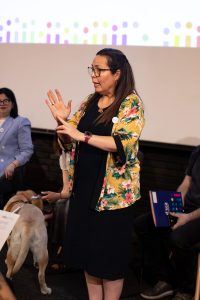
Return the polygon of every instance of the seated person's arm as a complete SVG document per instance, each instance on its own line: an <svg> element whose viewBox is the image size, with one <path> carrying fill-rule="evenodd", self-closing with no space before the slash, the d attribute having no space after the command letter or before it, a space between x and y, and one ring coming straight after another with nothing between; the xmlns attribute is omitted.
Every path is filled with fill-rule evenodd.
<svg viewBox="0 0 200 300"><path fill-rule="evenodd" d="M192 177L186 174L183 180L179 186L178 185L177 191L180 192L181 192L183 201L184 202L185 197L191 185L192 181ZM178 219L177 220L176 224L171 228L174 229L175 229L181 226L190 221L190 214L180 213L175 213L171 212L170 215Z"/></svg>
<svg viewBox="0 0 200 300"><path fill-rule="evenodd" d="M195 219L200 218L200 208L197 209L188 214L189 220L190 221L191 221Z"/></svg>
<svg viewBox="0 0 200 300"><path fill-rule="evenodd" d="M60 192L46 191L42 191L41 194L41 196L42 194L41 199L50 202L48 203L53 203L60 199Z"/></svg>
<svg viewBox="0 0 200 300"><path fill-rule="evenodd" d="M69 198L69 186L68 175L68 171L66 170L62 170L63 184L63 186L61 192L45 191L43 191L41 192L42 196L42 200L45 200L49 202L49 203L53 203L60 199L65 199Z"/></svg>
<svg viewBox="0 0 200 300"><path fill-rule="evenodd" d="M62 176L63 186L61 192L59 192L45 191L41 192L42 196L42 200L45 200L51 203L55 202L60 199L65 199L69 198L69 189L68 170L68 158L69 160L67 153L66 154L63 150L62 153L60 156L59 162L61 170L62 170Z"/></svg>
<svg viewBox="0 0 200 300"><path fill-rule="evenodd" d="M60 196L61 199L65 199L69 198L69 184L68 175L68 171L66 170L62 170L63 186L62 190L60 194L61 198Z"/></svg>
<svg viewBox="0 0 200 300"><path fill-rule="evenodd" d="M186 195L189 188L191 186L192 178L191 176L186 175L183 180L181 184L178 186L177 191L180 192L181 192L183 200L184 203L185 195Z"/></svg>
<svg viewBox="0 0 200 300"><path fill-rule="evenodd" d="M175 229L195 219L200 218L200 208L199 208L195 210L194 211L187 214L185 213L176 213L172 212L170 213L172 216L177 218L177 223L171 228L174 229Z"/></svg>
<svg viewBox="0 0 200 300"><path fill-rule="evenodd" d="M177 218L177 222L173 227L173 229L175 229L183 225L192 220L200 217L200 208L192 212L187 214L185 213L169 213L173 216ZM186 175L183 180L182 182L177 189L177 191L182 193L183 200L184 202L185 196L191 185L192 181L192 177L187 175Z"/></svg>

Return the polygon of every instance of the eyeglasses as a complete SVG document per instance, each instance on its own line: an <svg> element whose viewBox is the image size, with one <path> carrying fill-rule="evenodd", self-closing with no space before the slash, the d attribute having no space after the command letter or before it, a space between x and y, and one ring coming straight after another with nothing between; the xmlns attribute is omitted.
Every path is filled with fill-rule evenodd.
<svg viewBox="0 0 200 300"><path fill-rule="evenodd" d="M106 71L112 70L109 68L100 68L91 66L89 67L88 68L88 72L91 77L93 73L95 76L96 77L97 77L101 76L101 72Z"/></svg>
<svg viewBox="0 0 200 300"><path fill-rule="evenodd" d="M10 103L10 99L3 99L5 100L0 100L0 105L4 105Z"/></svg>

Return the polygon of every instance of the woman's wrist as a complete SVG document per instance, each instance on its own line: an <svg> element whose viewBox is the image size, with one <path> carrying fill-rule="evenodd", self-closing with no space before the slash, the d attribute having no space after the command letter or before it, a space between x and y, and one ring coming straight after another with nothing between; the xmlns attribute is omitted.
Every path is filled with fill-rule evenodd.
<svg viewBox="0 0 200 300"><path fill-rule="evenodd" d="M57 122L58 126L63 124L62 123L61 121L57 119ZM68 118L68 117L65 116L63 119L66 123L69 119Z"/></svg>
<svg viewBox="0 0 200 300"><path fill-rule="evenodd" d="M11 164L15 167L13 168L17 168L18 166L18 165L14 160Z"/></svg>
<svg viewBox="0 0 200 300"><path fill-rule="evenodd" d="M83 136L84 140L82 140L86 143L88 143L91 137L92 137L92 133L88 131L85 131L84 134L84 138Z"/></svg>
<svg viewBox="0 0 200 300"><path fill-rule="evenodd" d="M67 199L68 198L67 193L63 192L60 192L60 199Z"/></svg>

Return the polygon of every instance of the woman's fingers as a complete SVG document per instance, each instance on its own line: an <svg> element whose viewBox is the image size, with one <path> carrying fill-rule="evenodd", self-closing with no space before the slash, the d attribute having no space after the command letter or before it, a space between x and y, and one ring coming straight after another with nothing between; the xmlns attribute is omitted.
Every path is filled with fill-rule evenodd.
<svg viewBox="0 0 200 300"><path fill-rule="evenodd" d="M62 124L66 124L64 120L66 120L69 116L71 112L71 106L72 100L69 100L67 104L65 105L63 101L62 97L59 91L56 89L55 91L49 90L47 93L48 98L46 99L45 100L45 101L51 112L56 121L60 121Z"/></svg>
<svg viewBox="0 0 200 300"><path fill-rule="evenodd" d="M65 105L62 97L59 91L59 90L56 89L54 93L52 90L50 90L47 92L48 100L46 100L49 105L56 105L58 107L65 107L65 109L71 110L71 106L72 100L69 100L66 105Z"/></svg>
<svg viewBox="0 0 200 300"><path fill-rule="evenodd" d="M69 100L67 104L67 108L71 110L71 106L72 100Z"/></svg>
<svg viewBox="0 0 200 300"><path fill-rule="evenodd" d="M45 102L50 109L51 111L52 109L52 105L49 99L45 99Z"/></svg>
<svg viewBox="0 0 200 300"><path fill-rule="evenodd" d="M57 100L63 102L63 99L59 91L60 90L55 89L56 97L57 95Z"/></svg>
<svg viewBox="0 0 200 300"><path fill-rule="evenodd" d="M58 89L55 89L55 91L49 90L47 94L51 103L54 104L58 103L59 102L63 102L63 98L62 98L61 94Z"/></svg>
<svg viewBox="0 0 200 300"><path fill-rule="evenodd" d="M47 93L49 100L51 103L51 104L57 102L57 97L52 90L49 90Z"/></svg>

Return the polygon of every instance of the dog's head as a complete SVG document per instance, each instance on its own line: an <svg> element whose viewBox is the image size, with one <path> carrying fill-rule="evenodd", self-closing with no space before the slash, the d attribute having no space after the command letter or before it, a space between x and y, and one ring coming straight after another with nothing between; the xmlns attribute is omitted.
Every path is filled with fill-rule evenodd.
<svg viewBox="0 0 200 300"><path fill-rule="evenodd" d="M18 191L14 196L10 198L6 205L4 206L4 210L8 211L12 211L12 207L18 203L29 203L34 205L35 206L36 206L42 210L43 210L43 203L42 199L39 198L41 197L35 198L35 197L37 194L32 190L24 190L22 191Z"/></svg>
<svg viewBox="0 0 200 300"><path fill-rule="evenodd" d="M34 205L35 206L36 206L42 210L43 210L43 202L41 198L40 197L36 197L37 195L34 191L29 189L29 190L18 191L16 194L17 195L21 195L26 197L29 202L30 203Z"/></svg>
<svg viewBox="0 0 200 300"><path fill-rule="evenodd" d="M27 200L31 202L31 198L32 196L36 196L37 195L34 191L29 189L30 190L25 190L19 191L15 194L18 195L22 195L27 198Z"/></svg>

